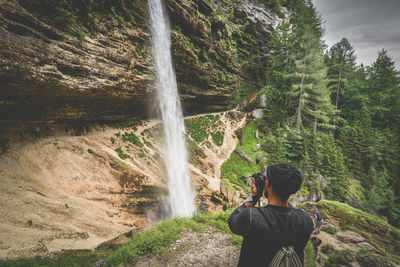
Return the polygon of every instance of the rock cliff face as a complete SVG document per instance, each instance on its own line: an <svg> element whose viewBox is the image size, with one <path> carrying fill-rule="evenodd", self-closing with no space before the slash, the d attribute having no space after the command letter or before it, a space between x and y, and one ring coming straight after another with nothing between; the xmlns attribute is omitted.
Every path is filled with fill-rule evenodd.
<svg viewBox="0 0 400 267"><path fill-rule="evenodd" d="M154 91L154 80L151 47L151 38L147 15L147 4L146 0L126 1L87 1L1 0L0 5L0 123L12 123L18 121L52 122L122 120L137 116L146 117L153 109L151 102ZM268 55L267 43L269 34L281 19L260 3L249 1L231 1L183 0L166 0L166 6L170 15L172 34L172 49L183 106L186 113L225 110L234 105L234 97L240 88L257 88L263 81L265 71L263 63Z"/></svg>

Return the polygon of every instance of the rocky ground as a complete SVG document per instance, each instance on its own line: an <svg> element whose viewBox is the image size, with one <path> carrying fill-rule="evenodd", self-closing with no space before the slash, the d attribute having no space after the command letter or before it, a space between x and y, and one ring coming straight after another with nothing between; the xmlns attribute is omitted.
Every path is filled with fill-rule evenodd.
<svg viewBox="0 0 400 267"><path fill-rule="evenodd" d="M152 266L228 266L237 266L238 258L239 260L240 247L231 243L228 239L229 235L218 233L213 233L210 231L204 233L200 233L191 231L187 231L183 233L181 238L172 245L168 253L162 254L151 258L147 257L141 257L135 265L143 267Z"/></svg>
<svg viewBox="0 0 400 267"><path fill-rule="evenodd" d="M189 231L185 231L180 239L175 242L167 253L151 257L141 257L134 266L237 266L240 252L240 246L234 245L228 240L229 236L219 233L213 233L210 231L204 233L200 233ZM318 248L317 255L314 266L325 266L329 257L334 253L340 251L346 251L343 262L334 264L329 266L350 266L354 267L369 266L383 267L390 266L400 266L385 258L379 250L360 234L354 231L346 230L341 230L337 221L328 219L324 222L320 234L316 235L311 235L317 237L322 240L322 244ZM313 266L307 258L305 260L305 266ZM332 228L340 229L335 233L329 233Z"/></svg>

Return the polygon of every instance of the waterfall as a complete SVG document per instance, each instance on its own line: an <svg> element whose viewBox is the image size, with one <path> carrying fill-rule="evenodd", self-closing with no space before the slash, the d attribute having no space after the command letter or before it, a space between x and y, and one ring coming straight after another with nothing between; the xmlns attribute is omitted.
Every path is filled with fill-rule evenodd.
<svg viewBox="0 0 400 267"><path fill-rule="evenodd" d="M177 88L176 78L172 64L171 55L171 47L169 23L164 5L162 0L148 0L151 23L152 27L153 53L156 67L157 87L157 93L158 103L161 113L165 138L165 143L166 153L164 159L166 166L168 178L169 197L172 214L175 217L191 217L195 211L194 198L194 193L191 185L189 173L187 165L187 154L185 142L185 129L181 106Z"/></svg>

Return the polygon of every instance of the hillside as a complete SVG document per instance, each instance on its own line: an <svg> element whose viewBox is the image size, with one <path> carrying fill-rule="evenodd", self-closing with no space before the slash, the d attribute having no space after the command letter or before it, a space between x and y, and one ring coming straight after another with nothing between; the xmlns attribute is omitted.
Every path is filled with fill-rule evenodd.
<svg viewBox="0 0 400 267"><path fill-rule="evenodd" d="M0 209L2 234L0 254L0 258L31 257L37 255L45 256L67 249L92 249L102 243L125 233L147 228L167 216L168 193L163 159L163 146L160 142L160 133L159 121L134 121L129 124L114 126L98 126L91 128L89 133L77 136L66 133L61 129L56 129L55 136L27 137L23 143L0 156L0 181L2 185L0 191L1 205ZM197 136L194 129L203 123L214 123L220 127L209 128L210 132L203 136L203 143L191 141L191 162L189 166L192 180L196 190L196 207L201 212L221 211L223 203L220 192L219 167L230 154L238 141L233 132L244 124L245 118L241 112L227 112L187 118L189 140ZM211 137L217 131L221 136L217 144Z"/></svg>
<svg viewBox="0 0 400 267"><path fill-rule="evenodd" d="M97 248L94 252L84 251L71 253L65 252L52 259L44 259L9 261L0 261L1 266L21 266L34 263L47 266L70 266L75 263L81 266L118 266L122 264L126 266L188 266L236 266L239 256L241 238L232 235L227 224L227 220L233 208L215 215L197 215L190 219L177 219L165 221L153 227L147 231L136 235L122 247L118 242L111 242ZM321 233L317 236L322 240L316 259L311 241L307 245L305 255L305 266L398 266L400 260L398 256L400 229L392 227L380 219L341 203L326 201L318 203L306 203L301 206L307 210L314 204L324 214L325 218ZM393 243L382 237L382 233L392 235ZM356 218L358 222L366 222L360 225L353 220L348 222L349 217ZM366 232L372 229L370 224L373 224L374 231Z"/></svg>

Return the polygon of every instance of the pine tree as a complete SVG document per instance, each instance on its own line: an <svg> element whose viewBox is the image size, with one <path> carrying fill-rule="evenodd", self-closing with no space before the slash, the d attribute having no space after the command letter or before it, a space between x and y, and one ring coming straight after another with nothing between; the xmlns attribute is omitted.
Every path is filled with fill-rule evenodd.
<svg viewBox="0 0 400 267"><path fill-rule="evenodd" d="M367 80L367 73L362 63L360 66L356 67L355 71L348 73L346 88L342 91L343 97L342 95L341 114L346 121L351 124L356 121L360 113L360 111L364 105L369 105L370 101L367 92L368 83Z"/></svg>
<svg viewBox="0 0 400 267"><path fill-rule="evenodd" d="M319 39L311 29L306 31L301 44L301 52L295 62L296 71L291 76L293 80L291 95L297 105L296 114L296 127L299 132L303 127L310 128L314 128L314 132L320 127L329 128L329 117L332 113L332 106L329 99L329 93L326 87L326 73L327 69L323 60L321 47Z"/></svg>
<svg viewBox="0 0 400 267"><path fill-rule="evenodd" d="M355 59L356 61L355 51L354 49L346 38L344 38L339 42L332 46L326 58L326 62L328 67L328 85L332 102L335 106L335 113L338 114L339 112L339 102L343 95L343 91L346 90L347 85L349 76L355 69L356 64ZM335 126L336 124L337 119L334 120Z"/></svg>
<svg viewBox="0 0 400 267"><path fill-rule="evenodd" d="M395 127L399 129L400 123L399 116L400 80L399 72L395 69L395 65L393 60L387 53L384 49L378 53L378 58L368 70L369 77L368 80L369 87L368 88L368 95L371 101L370 108L372 115L374 125L381 128L390 127Z"/></svg>

